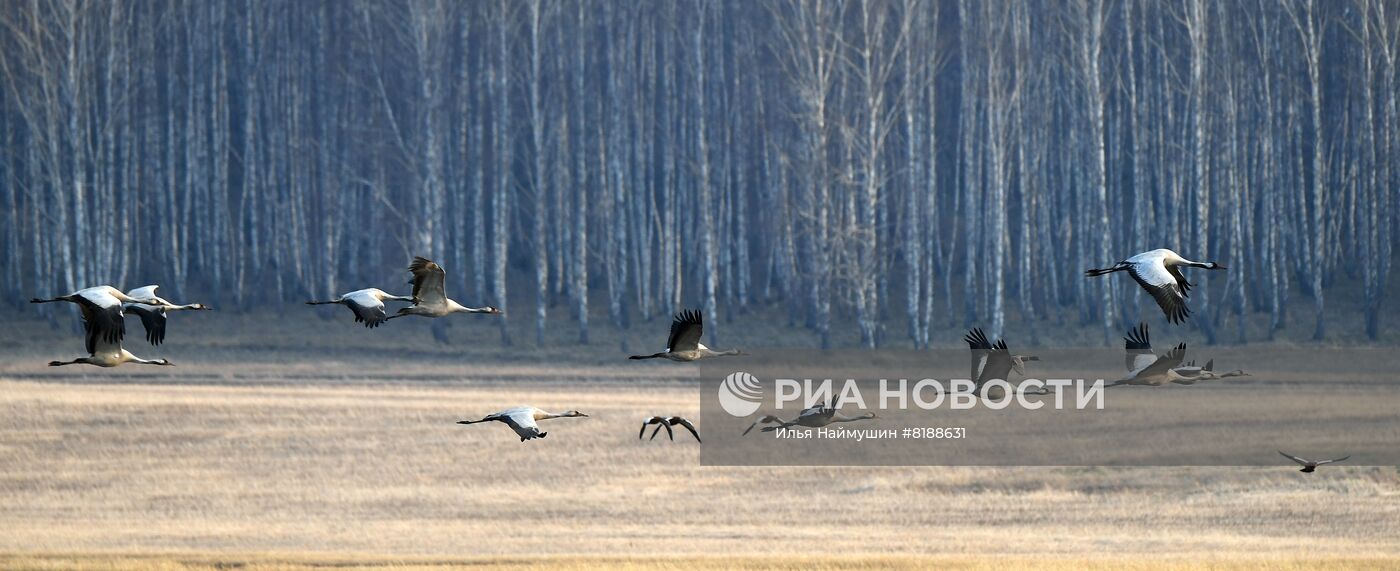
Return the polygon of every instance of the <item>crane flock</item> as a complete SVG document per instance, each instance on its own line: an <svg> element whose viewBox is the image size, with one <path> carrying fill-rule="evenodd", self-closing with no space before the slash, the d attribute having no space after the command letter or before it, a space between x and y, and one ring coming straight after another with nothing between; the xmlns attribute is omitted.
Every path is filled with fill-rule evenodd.
<svg viewBox="0 0 1400 571"><path fill-rule="evenodd" d="M169 360L139 358L123 347L126 315L131 314L141 319L149 345L158 346L166 340L169 312L211 310L203 303L175 304L157 295L154 283L125 292L108 285L90 287L57 297L31 299L32 303L70 302L80 307L87 355L66 361L50 361L49 366L83 364L110 368L128 363L173 366ZM455 313L504 314L493 306L467 307L446 296L444 268L429 259L416 256L408 267L413 288L410 295L397 295L372 287L351 291L326 301L306 301L307 305L339 304L349 308L357 322L372 330L400 316L439 318ZM1126 271L1153 299L1171 324L1183 323L1191 313L1185 302L1193 286L1180 271L1184 267L1225 270L1223 264L1187 260L1169 249L1158 249L1133 255L1111 266L1086 270L1086 278ZM1249 375L1243 371L1215 372L1213 358L1202 367L1186 361L1187 344L1179 343L1160 355L1153 352L1147 324L1141 322L1124 336L1126 375L1106 386L1163 386L1168 384L1191 385L1204 381ZM1012 354L1004 338L993 342L981 328L970 329L964 338L971 354L970 376L976 396L989 399L1004 399L1006 391L990 381L1010 382L1013 374L1025 376L1027 364L1041 360L1039 356ZM739 349L714 350L701 343L704 316L697 310L682 310L674 316L664 351L628 357L632 360L662 359L683 363L717 357L747 355ZM830 401L804 409L790 420L771 415L763 415L742 432L745 436L758 426L765 433L796 426L809 427L877 419L873 412L845 415ZM532 406L516 406L473 420L457 421L461 426L496 421L509 426L523 442L549 435L539 428L538 421L562 418L585 418L589 416L574 409L555 414ZM697 426L685 417L653 415L643 419L637 438L642 440L648 426L654 426L650 441L664 428L670 440L675 441L673 426L681 426L702 442ZM1317 466L1347 460L1346 456L1332 460L1312 461L1280 452L1310 474ZM385 302L409 303L390 316ZM1043 389L1022 394L1049 394Z"/></svg>
<svg viewBox="0 0 1400 571"><path fill-rule="evenodd" d="M30 303L47 303L64 301L77 304L81 311L85 332L84 341L88 356L66 361L50 361L49 366L62 366L76 364L87 364L102 367L114 367L126 363L169 366L174 364L166 359L146 359L135 356L122 346L125 333L125 310L130 309L140 317L147 332L147 339L153 346L162 344L165 336L166 311L193 309L209 309L201 304L175 305L154 294L158 286L148 285L124 293L112 286L104 285L82 289L70 294L45 299L33 298Z"/></svg>

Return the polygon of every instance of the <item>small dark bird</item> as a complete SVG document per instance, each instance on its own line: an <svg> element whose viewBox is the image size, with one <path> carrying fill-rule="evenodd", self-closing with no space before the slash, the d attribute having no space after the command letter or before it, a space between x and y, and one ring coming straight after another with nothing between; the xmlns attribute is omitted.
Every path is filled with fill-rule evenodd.
<svg viewBox="0 0 1400 571"><path fill-rule="evenodd" d="M637 437L641 439L647 426L653 424L658 425L653 430L650 440L654 440L660 429L664 427L667 430L669 438L674 442L674 433L672 426L680 425L686 429L696 438L697 442L702 442L697 430L693 423L687 419L679 416L670 416L666 417L658 416L652 416L644 420Z"/></svg>
<svg viewBox="0 0 1400 571"><path fill-rule="evenodd" d="M1298 471L1305 473L1311 473L1315 471L1317 467L1322 465L1344 461L1348 459L1350 455L1339 458L1317 461L1311 461L1279 451L1280 454L1298 464L1304 467Z"/></svg>

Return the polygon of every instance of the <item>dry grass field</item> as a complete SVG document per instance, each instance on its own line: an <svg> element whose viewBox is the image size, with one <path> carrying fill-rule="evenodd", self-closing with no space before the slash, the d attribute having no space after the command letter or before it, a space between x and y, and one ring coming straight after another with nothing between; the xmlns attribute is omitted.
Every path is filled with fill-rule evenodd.
<svg viewBox="0 0 1400 571"><path fill-rule="evenodd" d="M313 320L313 332L272 318L256 328L249 317L229 316L238 338L214 335L179 315L168 346L131 345L141 355L169 356L178 367L47 368L43 362L81 349L72 334L34 321L5 331L0 359L0 569L302 569L323 567L517 569L545 565L569 569L917 569L932 565L952 569L1385 569L1400 566L1400 472L1395 467L1331 466L1308 476L1282 464L1274 468L723 468L698 465L698 446L685 435L674 443L637 441L638 419L652 413L696 414L698 401L679 368L576 355L552 365L545 349L471 351L466 341L489 335L465 320L451 331L463 346L434 346L423 327L365 331L341 320ZM454 421L526 402L549 410L580 409L591 417L548 421L549 438L522 443L504 425L457 426ZM609 355L628 339L599 341Z"/></svg>
<svg viewBox="0 0 1400 571"><path fill-rule="evenodd" d="M625 571L738 571L761 570L794 571L910 571L934 568L955 571L1239 571L1259 569L1282 571L1384 571L1394 569L1394 560L1383 558L1308 558L1286 557L1216 558L1132 557L1058 558L924 556L842 555L639 557L556 556L441 559L427 558L397 558L393 559L261 555L256 556L172 555L104 555L0 556L0 568L42 571L56 570L99 571L224 571L232 568L253 571L315 571L329 568L367 570L422 571L466 570L473 571L517 571L544 568L572 571L612 570Z"/></svg>

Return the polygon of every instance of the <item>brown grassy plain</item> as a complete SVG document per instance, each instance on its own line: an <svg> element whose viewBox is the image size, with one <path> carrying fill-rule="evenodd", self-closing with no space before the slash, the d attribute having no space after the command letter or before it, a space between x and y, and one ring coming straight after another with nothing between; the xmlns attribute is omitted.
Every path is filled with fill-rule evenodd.
<svg viewBox="0 0 1400 571"><path fill-rule="evenodd" d="M0 338L0 569L295 569L327 567L516 569L544 565L569 569L615 568L950 569L1382 569L1400 566L1400 474L1395 467L1335 466L1307 476L1289 468L725 468L698 466L698 447L685 436L671 442L637 442L638 419L652 413L695 414L699 404L680 367L619 361L623 346L640 347L660 324L594 342L593 354L526 347L495 349L493 332L465 320L452 329L453 345L434 346L420 322L368 332L355 327L338 314L300 326L296 317L219 316L227 335L196 325L197 315L172 324L172 341L160 349L132 343L138 354L170 357L178 367L46 368L42 363L81 348L70 332L23 320ZM452 421L523 403L588 412L591 418L548 421L549 438L523 444L502 425L456 426ZM762 347L765 331L759 328L733 335L736 345Z"/></svg>

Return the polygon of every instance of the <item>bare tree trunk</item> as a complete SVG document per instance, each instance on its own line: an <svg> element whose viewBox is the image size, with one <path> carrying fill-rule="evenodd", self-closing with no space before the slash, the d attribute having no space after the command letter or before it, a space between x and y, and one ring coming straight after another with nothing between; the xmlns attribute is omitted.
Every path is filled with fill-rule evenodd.
<svg viewBox="0 0 1400 571"><path fill-rule="evenodd" d="M494 150L498 153L495 188L492 198L493 290L494 305L504 312L508 305L508 295L509 235L512 217L511 190L514 140L510 137L512 102L510 84L511 66L510 17L510 3L502 2L497 31L497 58L488 74L495 88L494 98L496 119L492 124L492 141ZM499 321L499 330L502 344L508 346L512 344L506 313Z"/></svg>
<svg viewBox="0 0 1400 571"><path fill-rule="evenodd" d="M1322 63L1321 56L1325 21L1320 22L1315 0L1295 0L1284 5L1302 44L1302 55L1308 78L1308 90L1311 113L1312 155L1311 200L1308 233L1311 240L1308 267L1311 293L1314 299L1316 322L1313 339L1322 340L1325 334L1325 323L1323 282L1326 264L1325 258L1327 249L1325 211L1327 207L1325 139L1321 116L1322 112Z"/></svg>
<svg viewBox="0 0 1400 571"><path fill-rule="evenodd" d="M528 35L530 44L528 73L526 83L529 105L529 121L532 138L533 165L530 174L530 187L534 197L533 230L532 241L536 283L535 300L535 329L537 345L543 346L549 296L549 268L550 254L547 248L549 231L549 202L546 196L547 165L545 151L544 85L542 63L543 58L541 40L544 14L541 0L530 0L527 4Z"/></svg>

